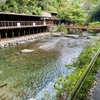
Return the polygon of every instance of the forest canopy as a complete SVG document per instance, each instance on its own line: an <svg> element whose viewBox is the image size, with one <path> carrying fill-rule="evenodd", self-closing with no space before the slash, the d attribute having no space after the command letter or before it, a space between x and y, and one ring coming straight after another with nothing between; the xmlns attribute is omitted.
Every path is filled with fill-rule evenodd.
<svg viewBox="0 0 100 100"><path fill-rule="evenodd" d="M54 11L58 12L58 13L57 17L61 19L66 19L74 21L79 24L86 24L84 23L88 20L89 21L100 21L100 0L0 0L0 12L12 12L17 13L32 14L41 15L41 14L43 10L48 11Z"/></svg>

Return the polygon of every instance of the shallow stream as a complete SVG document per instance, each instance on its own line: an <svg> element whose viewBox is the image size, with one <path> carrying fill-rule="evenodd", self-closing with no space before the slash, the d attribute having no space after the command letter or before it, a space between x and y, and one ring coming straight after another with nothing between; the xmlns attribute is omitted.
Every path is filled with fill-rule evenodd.
<svg viewBox="0 0 100 100"><path fill-rule="evenodd" d="M54 37L48 36L50 37L44 37L33 42L25 43L27 44L22 44L15 46L13 46L6 48L0 50L0 83L5 83L7 84L3 87L0 87L0 98L5 95L5 100L10 96L12 98L16 98L16 100L26 100L29 98L33 97L39 92L48 84L60 75L67 73L68 73L68 71L64 64L71 64L73 60L75 60L83 49L86 39L74 39L63 37ZM29 49L34 50L33 52L29 53L23 53L20 51L24 49Z"/></svg>

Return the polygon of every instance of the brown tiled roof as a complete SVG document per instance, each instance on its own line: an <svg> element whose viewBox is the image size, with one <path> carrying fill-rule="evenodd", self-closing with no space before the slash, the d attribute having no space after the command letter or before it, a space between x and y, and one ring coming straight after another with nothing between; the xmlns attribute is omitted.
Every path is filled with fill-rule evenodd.
<svg viewBox="0 0 100 100"><path fill-rule="evenodd" d="M37 17L48 17L46 16L34 15L24 14L14 13L10 13L0 12L0 14L9 15L13 15L24 16ZM50 18L50 17L49 16L49 18Z"/></svg>

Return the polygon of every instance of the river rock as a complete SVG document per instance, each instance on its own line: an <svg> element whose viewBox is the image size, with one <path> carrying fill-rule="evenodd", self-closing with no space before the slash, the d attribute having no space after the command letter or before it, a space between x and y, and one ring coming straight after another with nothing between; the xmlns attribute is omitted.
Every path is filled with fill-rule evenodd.
<svg viewBox="0 0 100 100"><path fill-rule="evenodd" d="M7 85L7 83L0 82L0 87L3 87Z"/></svg>
<svg viewBox="0 0 100 100"><path fill-rule="evenodd" d="M77 35L67 35L69 34L63 36L65 37L77 39L80 37Z"/></svg>
<svg viewBox="0 0 100 100"><path fill-rule="evenodd" d="M35 50L24 49L20 51L23 53L29 53L34 51Z"/></svg>
<svg viewBox="0 0 100 100"><path fill-rule="evenodd" d="M0 47L1 49L4 48L4 44L0 44Z"/></svg>
<svg viewBox="0 0 100 100"><path fill-rule="evenodd" d="M56 37L60 37L62 35L59 33L53 33L52 36Z"/></svg>

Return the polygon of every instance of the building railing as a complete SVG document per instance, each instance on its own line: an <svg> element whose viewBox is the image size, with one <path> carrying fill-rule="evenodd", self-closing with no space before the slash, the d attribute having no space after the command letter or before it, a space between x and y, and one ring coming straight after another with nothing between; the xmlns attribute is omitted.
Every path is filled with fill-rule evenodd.
<svg viewBox="0 0 100 100"><path fill-rule="evenodd" d="M52 25L53 23L53 21L0 21L0 27L7 27L12 26L10 27L17 26L17 27L24 26L30 26L43 25Z"/></svg>
<svg viewBox="0 0 100 100"><path fill-rule="evenodd" d="M75 29L84 29L88 30L86 29L91 30L100 30L100 27L94 26L84 26L72 25L66 25L66 28Z"/></svg>

